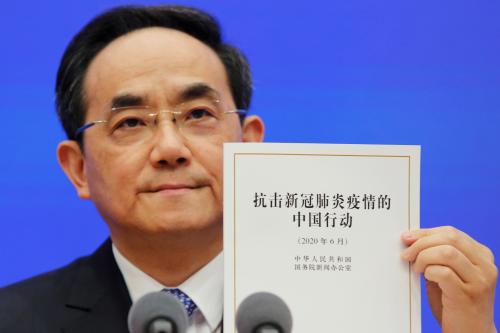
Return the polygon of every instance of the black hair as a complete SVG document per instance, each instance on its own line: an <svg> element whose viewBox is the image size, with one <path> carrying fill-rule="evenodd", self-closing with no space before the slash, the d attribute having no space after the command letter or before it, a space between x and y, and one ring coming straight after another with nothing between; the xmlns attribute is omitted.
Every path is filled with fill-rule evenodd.
<svg viewBox="0 0 500 333"><path fill-rule="evenodd" d="M68 138L77 141L82 146L82 137L75 134L76 130L83 125L87 109L85 99L83 83L88 67L97 54L115 39L135 30L151 27L161 27L173 29L186 33L207 45L218 55L225 68L234 103L238 109L249 110L252 92L252 84L250 70L247 60L243 54L235 47L222 41L220 28L218 22L210 15L200 10L189 7L174 5L163 6L123 6L114 8L96 17L85 26L72 40L64 52L57 75L56 84L56 105L57 113Z"/></svg>

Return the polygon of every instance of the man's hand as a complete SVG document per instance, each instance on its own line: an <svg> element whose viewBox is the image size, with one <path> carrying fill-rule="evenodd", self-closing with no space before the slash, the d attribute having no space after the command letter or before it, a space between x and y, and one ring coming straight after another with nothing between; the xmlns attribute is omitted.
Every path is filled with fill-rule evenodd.
<svg viewBox="0 0 500 333"><path fill-rule="evenodd" d="M466 234L452 227L441 227L437 228L415 230L402 234L403 242L409 247L402 252L402 258L407 261L412 262L413 270L425 275L427 293L431 308L433 313L441 325L443 333L497 333L494 322L494 305L495 287L498 274L497 268L494 263L494 256L490 249L476 241Z"/></svg>

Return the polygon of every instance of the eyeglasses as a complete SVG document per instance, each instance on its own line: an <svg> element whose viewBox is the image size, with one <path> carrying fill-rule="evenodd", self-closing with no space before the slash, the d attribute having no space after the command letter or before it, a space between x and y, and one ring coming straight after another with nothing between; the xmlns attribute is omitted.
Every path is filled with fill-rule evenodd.
<svg viewBox="0 0 500 333"><path fill-rule="evenodd" d="M246 115L247 110L230 110L224 111L221 106L219 100L209 102L199 101L183 103L172 109L158 109L147 105L116 107L111 108L107 119L95 120L85 124L76 130L75 134L77 137L92 126L103 124L109 137L118 144L123 144L123 145L146 141L154 136L159 124L159 115L168 114L172 115L172 120L180 132L186 137L201 136L210 136L218 133L223 129L225 116L229 114L237 114L241 116Z"/></svg>

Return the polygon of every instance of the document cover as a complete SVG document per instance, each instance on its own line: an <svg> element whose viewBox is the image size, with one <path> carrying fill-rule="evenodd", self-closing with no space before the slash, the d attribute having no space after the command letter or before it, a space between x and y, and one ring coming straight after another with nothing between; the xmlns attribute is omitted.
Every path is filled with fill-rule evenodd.
<svg viewBox="0 0 500 333"><path fill-rule="evenodd" d="M230 143L224 145L224 250L225 272L224 309L224 333L236 333L235 320L239 304L248 296L258 292L267 292L277 295L288 305L293 317L293 333L328 332L357 333L363 332L406 333L420 333L420 289L419 278L399 256L404 247L400 235L405 231L419 227L420 146L249 143Z"/></svg>

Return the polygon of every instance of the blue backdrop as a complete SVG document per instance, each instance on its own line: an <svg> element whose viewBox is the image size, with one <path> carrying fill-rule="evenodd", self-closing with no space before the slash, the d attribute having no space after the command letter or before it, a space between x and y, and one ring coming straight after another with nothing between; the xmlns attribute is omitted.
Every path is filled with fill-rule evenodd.
<svg viewBox="0 0 500 333"><path fill-rule="evenodd" d="M314 0L292 3L288 1L194 1L176 1L203 8L218 17L228 40L241 47L250 59L255 79L255 96L251 112L262 115L267 125L266 141L279 142L361 143L378 144L422 144L421 225L426 227L451 224L461 228L500 255L500 176L499 172L500 116L500 6L499 0L451 1L350 0ZM0 286L65 264L76 257L91 252L106 236L107 230L91 203L80 200L56 163L55 147L64 136L54 111L54 81L59 60L70 38L91 18L105 9L126 2L97 0L80 2L24 0L2 4L0 27L0 108L3 119L1 128L0 201L1 226L0 243ZM423 298L423 332L439 332ZM500 306L496 307L496 322L500 323Z"/></svg>

